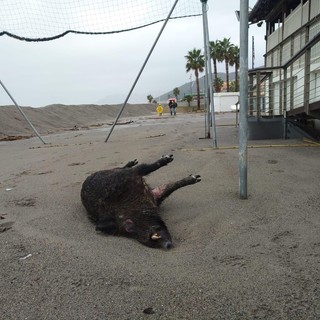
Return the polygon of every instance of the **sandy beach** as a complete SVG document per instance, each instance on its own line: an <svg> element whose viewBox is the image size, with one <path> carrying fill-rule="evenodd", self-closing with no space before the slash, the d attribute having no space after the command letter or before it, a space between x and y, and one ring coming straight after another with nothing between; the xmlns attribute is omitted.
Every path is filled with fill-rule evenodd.
<svg viewBox="0 0 320 320"><path fill-rule="evenodd" d="M203 113L189 113L158 117L150 106L127 108L122 120L131 120L129 124L116 126L108 142L104 142L117 111L106 113L104 107L97 107L77 109L54 105L48 112L30 109L28 115L45 140L45 145L36 137L14 141L0 141L0 205L0 318L5 320L40 319L106 319L110 320L127 319L229 319L320 320L320 216L319 167L320 149L318 145L296 140L276 140L250 141L248 152L248 200L240 200L238 188L238 129L235 125L235 115L231 113L216 115L218 149L213 149L211 139L205 139L205 118ZM96 232L80 200L80 189L85 178L94 171L121 166L133 159L138 159L140 163L156 161L162 154L174 154L174 162L145 178L152 187L193 174L201 174L202 182L178 190L162 204L161 214L173 238L174 248L168 251L148 248L131 239L105 236ZM1 136L27 136L32 134L24 121L12 118L12 110L1 108Z"/></svg>

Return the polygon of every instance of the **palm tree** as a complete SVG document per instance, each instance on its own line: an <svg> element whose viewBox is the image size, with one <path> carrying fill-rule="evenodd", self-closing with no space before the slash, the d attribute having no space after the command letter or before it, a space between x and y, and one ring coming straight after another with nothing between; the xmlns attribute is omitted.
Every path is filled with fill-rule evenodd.
<svg viewBox="0 0 320 320"><path fill-rule="evenodd" d="M201 52L201 49L194 49L190 51L188 51L188 54L184 57L187 59L186 68L186 72L189 72L190 70L194 70L196 80L197 96L197 109L200 110L200 93L199 76L199 72L203 72L204 70L205 63L204 56Z"/></svg>
<svg viewBox="0 0 320 320"><path fill-rule="evenodd" d="M175 97L177 101L178 99L178 97L180 93L180 91L178 87L177 87L173 89L173 94Z"/></svg>
<svg viewBox="0 0 320 320"><path fill-rule="evenodd" d="M230 92L236 92L236 86L235 81L231 81L230 84Z"/></svg>
<svg viewBox="0 0 320 320"><path fill-rule="evenodd" d="M217 67L217 63L223 61L223 58L221 52L220 43L217 39L217 41L210 41L210 51L211 59L213 60L214 72L214 84L215 92L220 92L217 81L218 77Z"/></svg>
<svg viewBox="0 0 320 320"><path fill-rule="evenodd" d="M231 50L231 54L230 65L233 66L234 64L235 68L235 92L238 92L239 90L238 72L240 64L240 50L238 46L233 46Z"/></svg>
<svg viewBox="0 0 320 320"><path fill-rule="evenodd" d="M193 99L192 95L186 95L183 100L186 101L187 101L188 105L189 108L191 104L191 102Z"/></svg>
<svg viewBox="0 0 320 320"><path fill-rule="evenodd" d="M218 76L215 80L215 86L217 87L217 91L215 92L221 92L222 86L223 88L224 83L223 79L222 79L219 77Z"/></svg>
<svg viewBox="0 0 320 320"><path fill-rule="evenodd" d="M229 92L229 66L232 54L232 48L235 46L230 42L230 38L224 38L223 40L219 41L221 49L221 53L225 62L226 74L227 92Z"/></svg>

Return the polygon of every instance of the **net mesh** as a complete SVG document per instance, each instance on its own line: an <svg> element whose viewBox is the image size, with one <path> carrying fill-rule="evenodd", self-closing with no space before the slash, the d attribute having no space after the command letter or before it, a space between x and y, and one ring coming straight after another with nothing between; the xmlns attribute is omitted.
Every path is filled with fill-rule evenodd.
<svg viewBox="0 0 320 320"><path fill-rule="evenodd" d="M158 22L165 20L175 1L171 0L101 0L21 0L14 1L9 0L2 0L0 14L0 36L6 35L20 40L29 41L47 41L59 38L69 33L90 34L106 34L123 32L145 27ZM171 19L183 18L200 15L201 13L201 1L197 0L181 0L177 4L173 13Z"/></svg>

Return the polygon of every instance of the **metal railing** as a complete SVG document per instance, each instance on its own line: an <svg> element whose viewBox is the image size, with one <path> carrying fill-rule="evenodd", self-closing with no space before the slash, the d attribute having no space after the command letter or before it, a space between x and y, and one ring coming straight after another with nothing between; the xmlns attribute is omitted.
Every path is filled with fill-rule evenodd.
<svg viewBox="0 0 320 320"><path fill-rule="evenodd" d="M311 103L320 102L320 58L319 54L320 48L320 33L314 37L298 52L286 62L283 66L275 67L260 68L249 70L248 105L248 116L263 117L282 116L291 111L298 109L309 115L309 106Z"/></svg>

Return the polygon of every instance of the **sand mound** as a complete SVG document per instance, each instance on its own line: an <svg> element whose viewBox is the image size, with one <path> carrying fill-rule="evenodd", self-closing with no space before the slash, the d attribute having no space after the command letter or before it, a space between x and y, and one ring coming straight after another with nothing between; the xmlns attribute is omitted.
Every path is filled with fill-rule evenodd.
<svg viewBox="0 0 320 320"><path fill-rule="evenodd" d="M106 124L115 119L122 105L70 105L54 104L42 108L22 107L23 111L40 134L47 134L77 127L81 127L98 126ZM15 136L34 136L34 133L19 111L15 106L0 106L0 138L8 140ZM150 114L155 111L154 105L148 104L138 104L134 105L128 104L122 114L121 118L125 118Z"/></svg>

